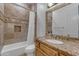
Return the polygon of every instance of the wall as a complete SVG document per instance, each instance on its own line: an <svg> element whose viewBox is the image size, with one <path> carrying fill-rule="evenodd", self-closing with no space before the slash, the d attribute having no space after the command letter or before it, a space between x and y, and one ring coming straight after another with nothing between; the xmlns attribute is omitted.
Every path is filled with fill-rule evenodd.
<svg viewBox="0 0 79 59"><path fill-rule="evenodd" d="M53 12L53 17L52 15L53 18L53 22L52 20L53 23L52 28L53 30L52 29L53 33L54 34L61 35L65 35L70 34L70 36L77 37L78 37L78 17L79 19L78 14L78 4L71 4L69 5L64 7Z"/></svg>
<svg viewBox="0 0 79 59"><path fill-rule="evenodd" d="M0 17L3 13L4 15L4 4L2 3L0 3ZM2 13L2 14L1 15L1 13Z"/></svg>
<svg viewBox="0 0 79 59"><path fill-rule="evenodd" d="M14 19L17 19L19 21L24 20L24 21L28 20L28 12L29 14L28 10L25 9L21 7L11 3L9 4L10 3L5 3L4 6L4 12L5 14L4 15L9 18L6 20L11 21ZM25 4L24 7L26 6ZM23 5L22 3L21 5Z"/></svg>
<svg viewBox="0 0 79 59"><path fill-rule="evenodd" d="M22 42L22 41L26 41L27 40L27 33L28 33L28 23L29 23L29 11L27 10L26 9L29 9L34 11L36 11L36 8L35 7L36 7L36 4L33 3L33 4L28 4L28 3L10 3L8 4L8 3L5 3L5 4L0 4L0 10L5 17L5 19L3 19L6 23L4 23L4 42L3 42L5 46L6 44L12 44L12 43ZM14 25L20 25L21 26L21 32L14 32ZM22 8L21 6L25 7L25 8ZM0 14L1 17L3 16ZM20 5L19 7L18 5ZM17 5L17 4L19 4ZM27 8L25 9L25 8ZM3 10L4 9L4 10Z"/></svg>
<svg viewBox="0 0 79 59"><path fill-rule="evenodd" d="M20 42L26 41L27 39L27 26L28 28L27 24L23 23L5 23L5 27L4 40L4 41L5 46L6 44L10 44ZM21 26L21 32L16 32L15 33L14 28L15 24L17 26Z"/></svg>
<svg viewBox="0 0 79 59"><path fill-rule="evenodd" d="M45 27L46 22L45 24L46 16L47 4L38 3L37 6L37 37L44 36L45 36L45 29L46 25Z"/></svg>
<svg viewBox="0 0 79 59"><path fill-rule="evenodd" d="M3 39L4 35L3 37L4 33L4 22L0 20L0 52L1 52L3 45Z"/></svg>
<svg viewBox="0 0 79 59"><path fill-rule="evenodd" d="M79 20L78 21L78 39L79 37ZM78 6L78 16L79 14L79 4ZM77 18L79 19L79 17Z"/></svg>
<svg viewBox="0 0 79 59"><path fill-rule="evenodd" d="M4 33L5 31L4 36L4 45L9 44L15 43L22 42L27 40L27 34L29 19L29 11L17 5L12 3L8 4L9 3L5 3L4 6L4 14L6 17L5 29ZM14 29L14 25L19 26L17 25L21 26L21 32L15 32ZM20 5L24 7L28 8L30 7L26 4L21 4L23 3L19 4Z"/></svg>
<svg viewBox="0 0 79 59"><path fill-rule="evenodd" d="M4 22L2 21L3 17L2 13L3 15L4 13L4 4L2 3L0 3L0 53L1 55L1 51L3 46L3 41L4 29Z"/></svg>
<svg viewBox="0 0 79 59"><path fill-rule="evenodd" d="M0 6L0 45L2 44L3 39L3 35L2 36L1 34L3 34L3 30L4 23L5 22L1 21L3 16L2 14L4 14L3 10L4 12L4 4L1 3Z"/></svg>
<svg viewBox="0 0 79 59"><path fill-rule="evenodd" d="M3 39L4 31L4 22L0 20L0 45L4 44L3 43Z"/></svg>

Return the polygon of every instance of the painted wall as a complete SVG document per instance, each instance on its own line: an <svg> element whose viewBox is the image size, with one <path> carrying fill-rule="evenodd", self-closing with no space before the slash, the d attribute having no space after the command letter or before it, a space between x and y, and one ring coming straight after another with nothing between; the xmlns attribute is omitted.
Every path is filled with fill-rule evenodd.
<svg viewBox="0 0 79 59"><path fill-rule="evenodd" d="M53 19L53 22L52 20L53 24L52 27L53 31L52 29L53 33L54 34L62 35L66 35L70 34L70 36L77 37L78 37L78 19L79 21L78 17L79 19L78 14L78 4L71 4L69 5L64 7L53 12L53 17L52 15Z"/></svg>
<svg viewBox="0 0 79 59"><path fill-rule="evenodd" d="M45 36L45 24L46 16L47 4L44 4L41 3L37 4L37 37Z"/></svg>

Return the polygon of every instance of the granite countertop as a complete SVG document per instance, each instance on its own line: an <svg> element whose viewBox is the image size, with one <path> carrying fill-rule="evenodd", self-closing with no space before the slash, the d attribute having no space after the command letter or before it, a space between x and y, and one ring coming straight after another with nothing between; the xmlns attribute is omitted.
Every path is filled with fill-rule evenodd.
<svg viewBox="0 0 79 59"><path fill-rule="evenodd" d="M65 51L74 56L79 56L79 40L60 40L59 38L59 40L64 42L64 44L56 44L50 43L46 41L47 39L42 37L42 38L37 39L47 44L52 46L53 47L54 47L63 51ZM56 40L58 40L57 38ZM52 38L52 40L53 40L53 39Z"/></svg>

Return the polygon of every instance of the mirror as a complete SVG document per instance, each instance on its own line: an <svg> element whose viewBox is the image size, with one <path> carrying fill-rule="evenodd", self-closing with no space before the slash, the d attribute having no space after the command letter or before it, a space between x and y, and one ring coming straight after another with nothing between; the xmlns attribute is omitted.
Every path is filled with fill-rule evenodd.
<svg viewBox="0 0 79 59"><path fill-rule="evenodd" d="M73 3L72 4L64 3L60 3L62 4L57 4L48 9L46 13L46 35L56 35L69 37L74 38L79 38L79 4L75 3L77 4Z"/></svg>

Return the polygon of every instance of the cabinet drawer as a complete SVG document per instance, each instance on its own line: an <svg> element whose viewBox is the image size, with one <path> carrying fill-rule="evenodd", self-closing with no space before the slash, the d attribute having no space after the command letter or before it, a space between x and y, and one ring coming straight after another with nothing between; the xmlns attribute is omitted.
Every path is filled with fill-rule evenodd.
<svg viewBox="0 0 79 59"><path fill-rule="evenodd" d="M38 48L36 48L36 56L47 56L43 51Z"/></svg>
<svg viewBox="0 0 79 59"><path fill-rule="evenodd" d="M55 50L49 47L44 44L41 43L40 45L40 49L44 51L47 55L52 56L57 56L58 54L59 53Z"/></svg>

